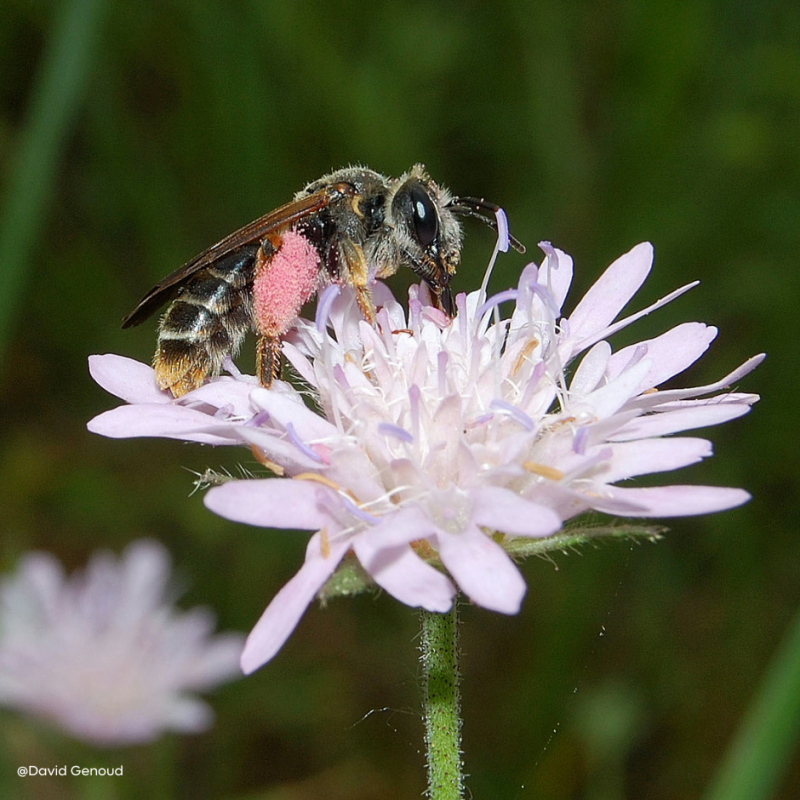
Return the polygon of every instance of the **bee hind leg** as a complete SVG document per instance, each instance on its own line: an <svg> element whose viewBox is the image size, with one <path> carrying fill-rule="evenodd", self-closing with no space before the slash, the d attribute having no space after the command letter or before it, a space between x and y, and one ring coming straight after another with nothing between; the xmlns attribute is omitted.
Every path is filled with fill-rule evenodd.
<svg viewBox="0 0 800 800"><path fill-rule="evenodd" d="M280 379L282 363L281 342L280 336L263 335L258 337L256 355L256 366L259 383L264 387L269 388L274 380Z"/></svg>
<svg viewBox="0 0 800 800"><path fill-rule="evenodd" d="M360 310L365 320L375 326L376 318L376 310L371 291L368 286L355 286L356 296L356 300Z"/></svg>

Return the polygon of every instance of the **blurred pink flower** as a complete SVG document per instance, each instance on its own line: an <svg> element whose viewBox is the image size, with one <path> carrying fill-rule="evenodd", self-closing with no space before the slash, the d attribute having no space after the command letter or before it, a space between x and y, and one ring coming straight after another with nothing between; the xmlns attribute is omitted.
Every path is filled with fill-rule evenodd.
<svg viewBox="0 0 800 800"><path fill-rule="evenodd" d="M566 318L561 311L572 277L572 259L544 242L545 260L524 270L517 287L487 299L483 291L457 297L458 314L451 323L429 303L425 289L411 288L408 315L382 284L374 289L379 311L377 329L363 321L350 291L331 287L320 297L317 325L300 319L283 352L311 392L279 383L270 390L257 388L244 376L219 378L176 401L155 389L150 369L112 356L92 357L91 372L103 387L132 403L96 417L89 429L110 436L159 435L217 444L246 443L286 477L228 482L207 492L206 505L221 516L257 526L314 530L302 568L275 597L249 637L241 661L246 673L258 668L278 651L313 598L350 550L376 583L404 603L434 611L447 611L458 586L475 604L504 613L518 612L526 583L502 545L516 537L547 537L568 519L591 509L625 517L670 517L719 511L744 503L750 495L739 489L704 486L621 487L619 481L693 464L712 453L708 440L667 435L728 421L747 412L758 396L735 392L715 394L751 371L763 358L755 357L719 381L699 388L655 390L705 353L717 330L700 323L684 323L656 338L612 352L607 337L692 287L686 286L634 315L614 322L647 277L652 263L652 246L642 243L613 263ZM503 302L515 303L511 317L502 321L496 309ZM446 575L425 560L433 554L442 561ZM310 393L317 409L303 402Z"/></svg>
<svg viewBox="0 0 800 800"><path fill-rule="evenodd" d="M66 577L60 564L50 553L34 552L24 555L15 573L0 578L0 705L26 712L56 724L73 737L101 746L129 745L151 741L167 730L186 733L204 730L213 722L211 708L190 693L212 688L237 676L243 636L230 633L212 636L213 618L204 608L182 613L171 605L168 588L170 561L167 551L155 541L140 540L129 545L118 559L109 552L95 553L85 571Z"/></svg>

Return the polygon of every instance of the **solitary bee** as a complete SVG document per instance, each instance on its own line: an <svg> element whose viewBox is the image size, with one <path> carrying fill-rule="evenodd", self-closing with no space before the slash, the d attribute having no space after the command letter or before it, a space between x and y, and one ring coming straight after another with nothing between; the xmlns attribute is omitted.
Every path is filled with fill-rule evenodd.
<svg viewBox="0 0 800 800"><path fill-rule="evenodd" d="M450 283L460 260L462 232L457 216L472 216L496 229L493 213L498 207L481 199L454 196L431 180L420 164L395 180L363 167L342 168L309 184L288 203L254 221L207 249L158 283L123 321L123 329L140 324L165 302L172 301L161 318L154 367L158 385L178 397L200 386L207 376L219 374L225 355L236 355L248 330L257 331L257 372L260 383L267 387L281 374L281 337L288 331L301 308L324 285L335 282L353 287L363 318L374 324L376 312L370 288L375 279L391 276L402 266L408 266L429 285L436 305L451 318L455 313ZM522 253L525 249L512 237L511 244Z"/></svg>

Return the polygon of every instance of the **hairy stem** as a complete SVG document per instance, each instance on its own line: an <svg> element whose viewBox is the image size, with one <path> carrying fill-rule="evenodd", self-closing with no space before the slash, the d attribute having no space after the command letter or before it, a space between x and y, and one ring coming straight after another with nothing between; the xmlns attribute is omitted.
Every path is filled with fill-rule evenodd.
<svg viewBox="0 0 800 800"><path fill-rule="evenodd" d="M428 778L428 797L432 800L463 800L463 780L461 750L461 728L458 655L458 612L456 599L451 610L444 614L421 611L421 655L423 690L423 702Z"/></svg>

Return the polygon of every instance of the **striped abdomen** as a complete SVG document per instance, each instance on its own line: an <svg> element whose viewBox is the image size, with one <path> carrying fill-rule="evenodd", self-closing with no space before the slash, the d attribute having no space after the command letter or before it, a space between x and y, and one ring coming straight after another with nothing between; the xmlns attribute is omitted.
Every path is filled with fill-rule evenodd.
<svg viewBox="0 0 800 800"><path fill-rule="evenodd" d="M219 374L224 356L237 353L247 332L253 327L253 311L250 287L254 276L255 255L259 246L253 245L241 249L198 271L183 285L178 295L169 306L160 321L158 344L154 359L156 378L161 389L170 389L174 396L178 397L200 386L206 377Z"/></svg>

